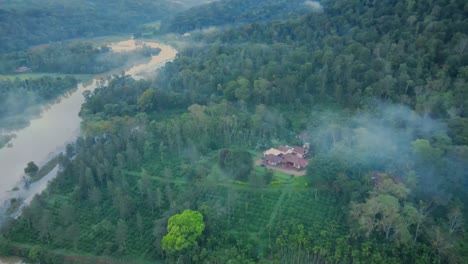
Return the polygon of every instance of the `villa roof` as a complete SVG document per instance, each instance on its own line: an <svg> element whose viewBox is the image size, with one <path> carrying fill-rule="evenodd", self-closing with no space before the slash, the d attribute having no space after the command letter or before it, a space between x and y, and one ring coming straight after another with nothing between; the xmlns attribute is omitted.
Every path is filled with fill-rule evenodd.
<svg viewBox="0 0 468 264"><path fill-rule="evenodd" d="M274 155L270 154L266 156L265 155L264 160L271 162L270 161L273 163L280 163L283 159L284 158Z"/></svg>
<svg viewBox="0 0 468 264"><path fill-rule="evenodd" d="M266 151L264 153L265 156L272 155L278 156L279 155L283 153L279 150L274 148L271 148Z"/></svg>
<svg viewBox="0 0 468 264"><path fill-rule="evenodd" d="M287 146L280 145L278 148L278 150L282 152L283 153L287 153L291 151L292 149L291 147Z"/></svg>
<svg viewBox="0 0 468 264"><path fill-rule="evenodd" d="M295 146L293 150L294 153L295 151L295 153L303 155L303 154L307 153L307 150L305 148L297 146Z"/></svg>
<svg viewBox="0 0 468 264"><path fill-rule="evenodd" d="M283 157L285 162L290 162L301 167L306 167L308 165L308 161L292 154L290 152Z"/></svg>

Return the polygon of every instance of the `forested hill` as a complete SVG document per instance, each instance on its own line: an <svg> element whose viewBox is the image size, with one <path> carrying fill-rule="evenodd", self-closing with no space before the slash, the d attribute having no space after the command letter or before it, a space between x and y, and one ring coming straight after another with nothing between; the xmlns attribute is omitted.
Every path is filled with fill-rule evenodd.
<svg viewBox="0 0 468 264"><path fill-rule="evenodd" d="M122 33L132 33L140 24L166 18L173 13L193 5L194 1L184 0L180 1L164 0L141 0L137 1L127 0L116 1L110 0L98 0L94 1L82 0L61 1L53 0L36 0L14 1L9 0L0 2L0 52L6 52L26 49L32 45L79 37L89 37Z"/></svg>
<svg viewBox="0 0 468 264"><path fill-rule="evenodd" d="M269 84L265 91L255 88L247 96L250 101L269 103L282 102L290 103L296 100L321 102L332 101L351 108L362 107L368 98L378 98L384 101L405 104L423 114L429 114L434 117L468 116L468 96L466 88L468 77L468 7L464 1L450 1L446 0L432 1L432 5L392 0L380 1L333 1L324 6L326 12L319 14L313 13L297 20L264 24L253 24L216 33L201 33L199 40L214 43L205 47L192 49L182 54L185 60L176 61L167 69L166 74L174 67L172 75L164 77L162 85L174 83L176 89L210 93L217 92L217 83L225 85L224 96L235 100L235 86L226 85L240 77L247 79L253 86L256 80L267 80ZM214 65L206 61L218 61ZM205 74L198 74L200 68ZM185 80L181 86L181 77ZM198 82L201 87L194 87Z"/></svg>
<svg viewBox="0 0 468 264"><path fill-rule="evenodd" d="M201 29L213 26L230 26L248 23L276 20L298 17L311 11L316 10L321 11L321 6L316 1L315 4L306 3L313 1L295 0L224 0L217 1L203 5L193 7L185 11L179 13L162 25L164 31L169 32L174 32L183 33L197 29Z"/></svg>
<svg viewBox="0 0 468 264"><path fill-rule="evenodd" d="M195 32L184 40L193 40L151 80L135 80L128 76L115 76L105 85L87 93L81 111L83 136L59 158L62 170L44 193L36 197L19 218L8 222L0 233L0 254L18 254L36 262L63 263L75 256L91 255L111 257L130 263L310 263L468 263L467 213L468 209L468 60L468 4L463 0L406 1L401 0L360 1L337 0L322 2L305 1L315 11L296 19L247 24L235 27ZM283 145L301 145L310 142L309 162L304 176L296 177L283 170L271 170L259 165L266 149ZM194 21L208 15L200 11Z"/></svg>

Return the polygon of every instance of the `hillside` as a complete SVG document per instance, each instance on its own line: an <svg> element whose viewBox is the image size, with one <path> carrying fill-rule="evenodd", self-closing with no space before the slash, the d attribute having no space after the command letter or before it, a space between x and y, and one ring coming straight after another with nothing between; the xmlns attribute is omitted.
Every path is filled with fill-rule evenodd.
<svg viewBox="0 0 468 264"><path fill-rule="evenodd" d="M398 0L366 1L340 0L323 2L320 10L297 17L252 22L252 14L242 21L233 21L232 17L216 17L217 10L231 10L233 15L258 10L265 1L229 1L216 2L182 13L171 30L179 33L212 25L226 25L216 30L193 32L174 61L168 63L153 80L136 80L124 75L116 76L106 85L87 95L81 110L83 135L59 158L63 170L44 193L36 198L18 220L11 221L2 232L0 252L24 256L34 261L65 263L78 256L90 255L136 263L156 262L187 263L466 263L468 259L467 221L468 195L468 4L461 0L408 1ZM287 168L260 163L265 150L279 146L305 146L311 144L305 176L295 177L287 172Z"/></svg>
<svg viewBox="0 0 468 264"><path fill-rule="evenodd" d="M95 1L83 1L79 0L67 1L45 0L33 1L29 0L19 1L8 1L1 2L0 11L0 53L26 49L32 45L73 38L82 38L125 33L133 33L140 24L167 18L170 14L193 5L193 1L149 0L137 1L124 0L120 1L103 0Z"/></svg>
<svg viewBox="0 0 468 264"><path fill-rule="evenodd" d="M223 1L216 1L203 5L196 6L184 11L178 13L162 24L162 29L167 32L174 32L183 33L198 29L220 26L231 26L248 23L269 21L274 20L278 20L298 17L315 9L321 11L320 5L314 6L306 3L312 1L296 0L227 0Z"/></svg>

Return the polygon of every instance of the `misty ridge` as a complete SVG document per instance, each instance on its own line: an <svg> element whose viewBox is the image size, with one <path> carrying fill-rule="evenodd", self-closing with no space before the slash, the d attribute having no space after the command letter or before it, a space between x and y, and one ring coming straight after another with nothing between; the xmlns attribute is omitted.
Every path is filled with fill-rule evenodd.
<svg viewBox="0 0 468 264"><path fill-rule="evenodd" d="M312 113L313 119L307 131L308 136L318 155L332 156L351 166L373 167L377 170L397 170L405 168L411 165L413 157L413 149L412 144L416 139L436 137L446 137L446 126L439 121L434 120L427 116L422 116L405 106L401 105L393 105L381 103L374 111L359 112L351 115L343 112L336 112L329 110Z"/></svg>
<svg viewBox="0 0 468 264"><path fill-rule="evenodd" d="M32 72L61 74L56 77L48 76L26 79L19 78L0 80L0 129L10 130L28 126L30 118L37 116L41 113L40 104L49 103L59 96L76 87L79 81L76 76L70 76L64 74L97 74L131 67L136 63L140 63L159 53L161 49L155 49L148 47L143 47L137 50L128 52L112 52L107 46L95 47L90 43L80 42L56 43L42 47L33 49L26 53L23 53L22 58L3 65L2 71L11 72L20 65L27 65Z"/></svg>
<svg viewBox="0 0 468 264"><path fill-rule="evenodd" d="M353 113L329 110L319 111L313 111L311 115L313 117L307 130L307 137L319 162L326 161L336 162L341 169L361 172L358 177L365 177L369 171L388 173L394 177L402 179L416 191L431 196L439 203L445 204L451 198L451 193L444 190L444 182L448 181L458 188L463 188L468 185L467 177L468 167L462 156L464 146L452 146L452 141L448 135L448 127L441 121L433 119L427 115L422 115L403 105L380 103L371 110ZM442 178L446 171L451 171L450 179Z"/></svg>

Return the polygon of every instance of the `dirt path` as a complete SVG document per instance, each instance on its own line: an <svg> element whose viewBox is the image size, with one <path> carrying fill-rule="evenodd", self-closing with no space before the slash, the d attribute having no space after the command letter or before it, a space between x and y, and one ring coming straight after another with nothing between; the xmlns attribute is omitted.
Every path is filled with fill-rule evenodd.
<svg viewBox="0 0 468 264"><path fill-rule="evenodd" d="M267 226L272 226L273 223L277 216L283 202L286 194L289 190L285 189L284 189L281 194L276 203L272 213L271 213Z"/></svg>

